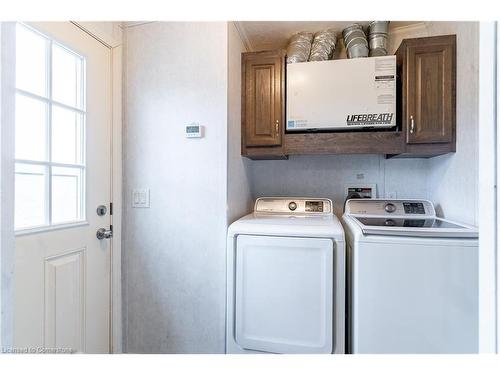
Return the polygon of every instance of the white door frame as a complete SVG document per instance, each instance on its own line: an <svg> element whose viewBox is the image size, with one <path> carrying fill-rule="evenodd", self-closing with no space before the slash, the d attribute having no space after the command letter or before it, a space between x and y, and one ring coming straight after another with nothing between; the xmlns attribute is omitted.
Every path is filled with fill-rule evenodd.
<svg viewBox="0 0 500 375"><path fill-rule="evenodd" d="M112 219L113 231L111 269L111 325L111 341L110 353L122 353L122 287L121 283L122 249L122 142L122 60L123 48L121 44L112 48L112 115L112 185L112 190L113 212Z"/></svg>
<svg viewBox="0 0 500 375"><path fill-rule="evenodd" d="M111 282L110 321L110 353L122 353L122 314L121 259L122 215L122 58L123 48L121 39L107 33L91 22L71 22L77 26L111 50L111 77L112 81L111 88L112 118L111 145L112 155L111 178L113 210L111 220L113 227L113 235L111 243L111 271L110 278Z"/></svg>
<svg viewBox="0 0 500 375"><path fill-rule="evenodd" d="M479 55L479 144L479 225L480 235L479 242L480 246L479 257L479 353L494 353L499 351L500 330L498 326L500 322L498 277L497 276L499 267L498 250L499 208L500 197L497 187L500 163L497 150L500 144L500 132L496 131L498 122L497 113L498 72L497 61L498 55L497 22L480 22Z"/></svg>
<svg viewBox="0 0 500 375"><path fill-rule="evenodd" d="M0 140L1 157L0 162L0 234L0 267L1 271L0 286L0 346L13 347L14 327L14 256L15 252L14 219L14 138L15 131L14 116L14 97L13 92L15 84L13 70L15 66L14 34L15 30L13 22L2 22L0 26L0 117L1 121ZM110 331L110 353L122 353L121 288L121 254L122 200L122 60L122 47L121 40L104 32L100 28L89 22L71 22L111 50L111 70L112 88L111 92L112 114L111 148L112 152L111 181L112 191L113 213L111 220L113 227L113 236L111 244L111 272Z"/></svg>
<svg viewBox="0 0 500 375"><path fill-rule="evenodd" d="M500 106L500 67L499 63L500 59L500 32L498 22L495 22L495 29L496 33L495 35L496 47L495 52L496 56L495 65L494 63L496 69L495 74L496 89L495 90L495 100L496 100L494 113L495 119L495 129L497 129L496 140L496 155L497 179L496 183L497 191L497 202L500 202L500 194L498 190L498 176L500 176L500 156L498 151L500 148L500 130L499 132L500 120L498 110ZM498 203L497 203L496 222L497 226L496 228L497 240L495 244L496 250L496 271L495 275L496 279L496 353L500 353L500 253L498 245L498 235L500 227L499 219L500 215L500 211Z"/></svg>

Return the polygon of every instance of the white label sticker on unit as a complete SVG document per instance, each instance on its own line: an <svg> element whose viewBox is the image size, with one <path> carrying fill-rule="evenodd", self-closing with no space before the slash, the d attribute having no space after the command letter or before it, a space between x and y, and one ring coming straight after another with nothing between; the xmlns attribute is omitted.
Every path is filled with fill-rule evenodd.
<svg viewBox="0 0 500 375"><path fill-rule="evenodd" d="M391 58L380 59L380 58L375 60L375 75L392 74L394 70L395 66L395 59L391 57Z"/></svg>
<svg viewBox="0 0 500 375"><path fill-rule="evenodd" d="M287 123L287 128L290 129L307 127L308 125L308 124L307 120L289 120Z"/></svg>
<svg viewBox="0 0 500 375"><path fill-rule="evenodd" d="M375 79L375 88L378 90L388 90L392 91L394 89L395 85L395 79L394 75L389 75L387 76L376 76Z"/></svg>
<svg viewBox="0 0 500 375"><path fill-rule="evenodd" d="M395 62L393 58L389 59L377 59L375 62L375 72L374 81L375 89L378 91L379 95L385 92L384 94L392 93L393 98L394 96L394 91L395 87L396 77L394 73ZM378 103L381 104L393 104L395 100L391 101L388 101L389 97L385 97L384 103L380 103L380 97Z"/></svg>
<svg viewBox="0 0 500 375"><path fill-rule="evenodd" d="M395 96L392 94L381 94L377 96L377 104L388 104L390 105L395 103Z"/></svg>
<svg viewBox="0 0 500 375"><path fill-rule="evenodd" d="M375 62L375 66L374 87L376 91L377 95L377 104L386 105L394 105L396 102L395 91L396 77L394 73L395 62L393 58L389 59L377 59Z"/></svg>

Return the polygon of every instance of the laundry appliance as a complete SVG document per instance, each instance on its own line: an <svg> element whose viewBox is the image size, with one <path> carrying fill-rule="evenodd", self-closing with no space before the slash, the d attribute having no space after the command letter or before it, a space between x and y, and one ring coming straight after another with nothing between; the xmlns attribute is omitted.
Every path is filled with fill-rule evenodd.
<svg viewBox="0 0 500 375"><path fill-rule="evenodd" d="M351 353L478 353L478 228L437 217L432 203L425 200L414 200L352 199L347 201L343 218L347 247L347 351Z"/></svg>
<svg viewBox="0 0 500 375"><path fill-rule="evenodd" d="M229 227L227 239L227 308L226 353L344 353L345 343L345 243L342 225L333 213L333 205L330 199L319 198L268 197L256 199L254 212L238 220Z"/></svg>

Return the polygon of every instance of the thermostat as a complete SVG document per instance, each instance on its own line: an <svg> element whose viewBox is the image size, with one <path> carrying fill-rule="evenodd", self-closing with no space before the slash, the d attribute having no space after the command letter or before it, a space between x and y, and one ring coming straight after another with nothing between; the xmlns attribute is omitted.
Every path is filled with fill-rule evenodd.
<svg viewBox="0 0 500 375"><path fill-rule="evenodd" d="M188 125L187 125L185 129L185 134L186 138L202 138L203 136L203 126L199 125L199 123L192 123Z"/></svg>

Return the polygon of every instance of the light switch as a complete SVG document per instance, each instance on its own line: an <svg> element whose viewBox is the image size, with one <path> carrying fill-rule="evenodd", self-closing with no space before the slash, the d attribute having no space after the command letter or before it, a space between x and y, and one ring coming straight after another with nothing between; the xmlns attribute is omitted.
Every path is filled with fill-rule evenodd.
<svg viewBox="0 0 500 375"><path fill-rule="evenodd" d="M150 190L148 189L133 189L132 192L132 207L137 208L149 208L150 206Z"/></svg>

